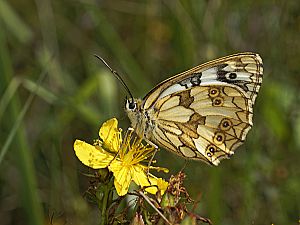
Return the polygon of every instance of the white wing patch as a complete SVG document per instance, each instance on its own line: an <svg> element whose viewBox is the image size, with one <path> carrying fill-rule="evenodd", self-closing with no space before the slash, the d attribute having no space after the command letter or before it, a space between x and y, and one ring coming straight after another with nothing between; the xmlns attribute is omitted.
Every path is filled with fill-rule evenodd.
<svg viewBox="0 0 300 225"><path fill-rule="evenodd" d="M179 84L175 84L171 86L164 91L160 94L158 99L160 99L171 94L176 92L185 90L186 88L183 86Z"/></svg>

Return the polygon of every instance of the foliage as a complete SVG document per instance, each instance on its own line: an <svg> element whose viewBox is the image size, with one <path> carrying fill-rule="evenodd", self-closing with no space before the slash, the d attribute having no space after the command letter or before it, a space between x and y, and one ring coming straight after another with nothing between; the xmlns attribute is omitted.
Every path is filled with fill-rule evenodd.
<svg viewBox="0 0 300 225"><path fill-rule="evenodd" d="M113 68L119 72L136 97L142 97L156 84L164 79L208 60L238 52L251 51L259 53L264 61L264 78L254 111L254 125L245 143L230 160L223 162L216 168L197 162L187 162L163 150L156 155L161 166L167 165L172 175L183 169L186 175L185 186L191 197L195 199L201 193L201 202L195 206L194 212L210 219L213 224L296 224L299 218L300 204L299 158L300 154L300 96L298 92L300 85L299 71L300 49L299 38L300 2L295 0L229 1L216 0L204 1L192 0L98 1L94 0L64 1L38 0L34 1L2 0L0 4L0 139L2 144L0 151L0 212L1 224L98 224L100 215L97 207L86 202L82 195L89 188L88 179L79 172L86 173L87 169L76 158L72 148L76 138L92 143L101 123L113 116L120 118L121 127L128 127L129 123L123 111L125 95L118 82L94 57L95 53L106 59Z"/></svg>

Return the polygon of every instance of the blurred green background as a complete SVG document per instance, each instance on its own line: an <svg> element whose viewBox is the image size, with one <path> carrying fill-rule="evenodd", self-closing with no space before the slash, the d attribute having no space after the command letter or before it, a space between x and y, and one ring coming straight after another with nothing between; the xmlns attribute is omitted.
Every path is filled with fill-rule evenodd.
<svg viewBox="0 0 300 225"><path fill-rule="evenodd" d="M251 51L259 53L264 61L264 81L255 106L254 125L245 143L230 160L226 160L215 168L199 162L189 162L185 170L187 175L186 186L192 198L200 200L196 212L211 219L214 224L230 225L235 224L298 224L300 213L300 74L300 0L229 1L221 0L176 0L164 1L154 0L134 1L116 0L112 1L80 0L53 1L47 0L24 1L16 0L0 0L0 142L0 216L2 225L13 224L98 224L99 214L97 207L87 202L82 195L89 186L88 180L82 173L89 171L76 159L72 146L76 138L92 143L97 137L99 126L108 118L117 117L125 130L130 124L123 110L125 92L117 81L102 64L93 57L94 52L105 58L113 68L120 73L136 97L143 97L154 85L170 76L212 59L238 52ZM162 149L157 155L158 165L168 167L173 175L184 167L186 161Z"/></svg>

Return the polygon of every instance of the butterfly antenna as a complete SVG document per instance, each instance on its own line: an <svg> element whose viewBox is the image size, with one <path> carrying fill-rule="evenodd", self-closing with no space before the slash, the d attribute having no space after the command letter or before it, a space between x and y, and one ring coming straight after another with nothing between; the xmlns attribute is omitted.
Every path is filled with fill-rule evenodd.
<svg viewBox="0 0 300 225"><path fill-rule="evenodd" d="M134 99L133 96L130 91L128 87L122 78L117 72L118 71L113 70L106 62L103 58L95 54L93 55L100 60L111 72L111 73L115 75L115 76L120 82L128 93L129 94L132 101L133 103Z"/></svg>

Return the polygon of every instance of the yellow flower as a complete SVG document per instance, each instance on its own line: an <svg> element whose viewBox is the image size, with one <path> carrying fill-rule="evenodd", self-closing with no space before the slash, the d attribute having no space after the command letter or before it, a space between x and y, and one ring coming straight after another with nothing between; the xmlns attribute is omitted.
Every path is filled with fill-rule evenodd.
<svg viewBox="0 0 300 225"><path fill-rule="evenodd" d="M138 185L145 188L147 192L154 194L158 191L163 195L169 183L160 178L158 178L151 174L147 175L148 167L140 163L150 158L154 151L154 147L150 145L143 145L141 139L137 138L132 139L133 129L128 129L124 141L122 138L121 129L118 128L118 120L114 118L105 122L101 127L99 131L100 141L94 145L92 145L80 140L76 140L74 144L74 150L79 160L84 164L94 169L107 168L114 174L114 185L119 196L124 196L128 191L129 186L132 180ZM168 169L157 167L149 167L149 169L163 170L164 172L168 172Z"/></svg>

